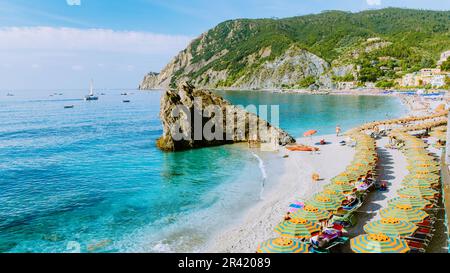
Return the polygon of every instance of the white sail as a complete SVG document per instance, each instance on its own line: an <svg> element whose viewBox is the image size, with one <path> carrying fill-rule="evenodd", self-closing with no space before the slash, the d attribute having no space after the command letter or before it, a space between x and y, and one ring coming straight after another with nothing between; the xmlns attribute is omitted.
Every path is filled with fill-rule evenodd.
<svg viewBox="0 0 450 273"><path fill-rule="evenodd" d="M90 91L89 95L92 96L94 95L93 88L93 82L91 79L90 86Z"/></svg>

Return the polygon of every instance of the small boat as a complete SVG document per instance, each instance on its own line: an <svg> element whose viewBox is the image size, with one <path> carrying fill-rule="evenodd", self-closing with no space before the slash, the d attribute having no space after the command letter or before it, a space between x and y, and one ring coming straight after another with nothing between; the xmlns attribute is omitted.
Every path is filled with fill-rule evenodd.
<svg viewBox="0 0 450 273"><path fill-rule="evenodd" d="M123 100L123 103L130 103L132 101L128 100Z"/></svg>
<svg viewBox="0 0 450 273"><path fill-rule="evenodd" d="M8 94L6 95L11 97L15 95L11 93L6 93Z"/></svg>
<svg viewBox="0 0 450 273"><path fill-rule="evenodd" d="M120 94L122 95L120 96L127 96L129 94L125 92Z"/></svg>
<svg viewBox="0 0 450 273"><path fill-rule="evenodd" d="M97 101L98 99L98 97L94 95L93 88L93 83L91 80L90 85L90 92L88 96L87 94L84 98L85 101Z"/></svg>
<svg viewBox="0 0 450 273"><path fill-rule="evenodd" d="M74 105L67 105L63 107L66 109L70 109L74 108Z"/></svg>

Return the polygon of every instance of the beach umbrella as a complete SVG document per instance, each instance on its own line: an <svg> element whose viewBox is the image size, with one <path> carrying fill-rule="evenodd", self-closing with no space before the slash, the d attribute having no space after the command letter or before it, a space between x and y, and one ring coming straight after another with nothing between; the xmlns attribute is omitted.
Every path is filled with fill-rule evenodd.
<svg viewBox="0 0 450 273"><path fill-rule="evenodd" d="M377 234L382 233L390 237L404 237L412 235L416 231L418 227L414 224L397 218L385 218L377 221L373 221L369 223L364 226L364 231L369 234Z"/></svg>
<svg viewBox="0 0 450 273"><path fill-rule="evenodd" d="M403 179L416 179L414 178L420 179L424 179L432 181L438 181L440 180L440 176L439 175L434 173L424 174L411 173L404 177L406 178Z"/></svg>
<svg viewBox="0 0 450 273"><path fill-rule="evenodd" d="M302 239L307 239L311 238L313 234L319 233L321 230L321 225L316 222L309 221L305 219L297 218L293 218L283 222L279 224L275 227L275 231L283 237Z"/></svg>
<svg viewBox="0 0 450 273"><path fill-rule="evenodd" d="M291 218L297 218L304 219L315 222L327 220L331 217L331 213L329 211L321 209L311 206L306 206L302 209L298 209L295 213L291 214Z"/></svg>
<svg viewBox="0 0 450 273"><path fill-rule="evenodd" d="M436 173L440 171L440 167L435 167L437 166L431 167L421 167L416 166L412 167L408 167L408 168L412 174L417 173L417 174L421 174Z"/></svg>
<svg viewBox="0 0 450 273"><path fill-rule="evenodd" d="M411 178L410 176L406 176L408 177L404 178L402 182L405 183L427 183L429 185L439 184L439 179L425 178Z"/></svg>
<svg viewBox="0 0 450 273"><path fill-rule="evenodd" d="M435 188L439 186L439 183L437 182L433 182L425 180L405 180L407 181L403 181L402 184L404 187L411 188Z"/></svg>
<svg viewBox="0 0 450 273"><path fill-rule="evenodd" d="M417 223L421 222L429 216L427 213L422 210L416 209L409 205L396 205L394 208L394 206L384 209L380 211L380 214L382 218L396 218L407 221L415 223Z"/></svg>
<svg viewBox="0 0 450 273"><path fill-rule="evenodd" d="M400 197L396 197L388 201L388 206L394 208L398 205L403 206L410 206L415 209L423 209L432 204L427 200L420 197L412 196L410 197L403 197L405 198Z"/></svg>
<svg viewBox="0 0 450 273"><path fill-rule="evenodd" d="M340 202L341 202L346 199L346 197L342 192L331 189L324 189L321 194L337 200Z"/></svg>
<svg viewBox="0 0 450 273"><path fill-rule="evenodd" d="M323 194L317 194L313 196L313 198L305 202L306 205L308 205L322 209L330 211L334 211L338 209L341 205L342 201L339 201L338 199L327 196Z"/></svg>
<svg viewBox="0 0 450 273"><path fill-rule="evenodd" d="M354 185L347 183L330 183L332 184L325 185L324 188L327 189L336 191L344 193L350 193L354 191L356 189Z"/></svg>
<svg viewBox="0 0 450 273"><path fill-rule="evenodd" d="M349 176L347 173L343 173L331 179L331 182L335 183L338 182L342 182L349 183L353 181Z"/></svg>
<svg viewBox="0 0 450 273"><path fill-rule="evenodd" d="M415 196L422 197L426 199L431 199L435 197L438 193L436 190L429 188L414 188L408 187L410 188L402 188L397 191L400 197L401 196Z"/></svg>
<svg viewBox="0 0 450 273"><path fill-rule="evenodd" d="M303 134L305 136L303 137L308 137L312 136L317 133L317 130L310 130L308 131Z"/></svg>
<svg viewBox="0 0 450 273"><path fill-rule="evenodd" d="M309 253L309 246L306 244L302 242L295 240L283 237L279 237L281 238L272 239L268 240L267 241L260 244L258 248L257 253Z"/></svg>
<svg viewBox="0 0 450 273"><path fill-rule="evenodd" d="M439 167L440 165L439 163L434 161L430 162L418 161L412 161L410 162L409 163L409 167Z"/></svg>
<svg viewBox="0 0 450 273"><path fill-rule="evenodd" d="M366 235L361 235L350 240L350 246L353 252L358 253L406 253L410 251L410 249L405 240L390 237L386 235L382 234L364 234Z"/></svg>

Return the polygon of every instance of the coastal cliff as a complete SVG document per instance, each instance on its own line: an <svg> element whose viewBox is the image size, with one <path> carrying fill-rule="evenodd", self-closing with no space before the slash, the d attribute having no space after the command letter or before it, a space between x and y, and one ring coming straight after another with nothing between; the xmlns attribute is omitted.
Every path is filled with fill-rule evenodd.
<svg viewBox="0 0 450 273"><path fill-rule="evenodd" d="M256 115L233 105L221 97L211 92L194 88L194 86L188 83L183 83L178 90L167 90L161 98L160 116L163 126L163 134L157 142L157 146L162 150L167 151L175 151L241 142L245 142L250 139L265 143L269 142L284 145L295 143L295 139L287 133L282 130L271 125L266 121L260 118ZM200 115L200 123L202 130L211 120L211 118L206 118L202 112L212 106L217 106L220 112L220 116L219 120L222 122L224 130L219 133L219 137L213 139L209 139L202 135L200 139L195 136L195 126L194 122L186 122L186 118L193 118L190 120L195 121L195 115ZM180 109L180 106L187 110L187 114L174 115L176 108ZM174 139L174 128L186 138L180 139ZM258 126L258 130L252 131L251 126L255 121ZM219 127L215 124L213 130L217 133ZM230 110L234 115L231 119L229 114ZM259 130L264 126L268 130Z"/></svg>
<svg viewBox="0 0 450 273"><path fill-rule="evenodd" d="M216 88L251 89L308 88L312 89L337 87L340 82L357 81L361 84L391 82L405 74L429 67L434 67L442 51L449 49L450 11L430 11L389 8L355 13L336 11L329 11L318 14L279 19L241 19L225 21L195 39L166 65L159 74L153 73L145 77L140 85L140 89L156 89L175 88L187 80L198 87L210 89Z"/></svg>

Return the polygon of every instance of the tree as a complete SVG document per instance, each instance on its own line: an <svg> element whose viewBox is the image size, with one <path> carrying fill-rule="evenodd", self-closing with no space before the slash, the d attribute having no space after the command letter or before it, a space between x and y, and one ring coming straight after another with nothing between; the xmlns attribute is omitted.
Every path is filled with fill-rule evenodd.
<svg viewBox="0 0 450 273"><path fill-rule="evenodd" d="M441 66L441 70L446 71L450 71L450 57L448 58L447 59L447 60L443 62ZM448 80L448 77L447 78Z"/></svg>
<svg viewBox="0 0 450 273"><path fill-rule="evenodd" d="M316 83L316 81L315 77L311 76L309 76L304 78L299 82L299 86L303 88L307 88Z"/></svg>

